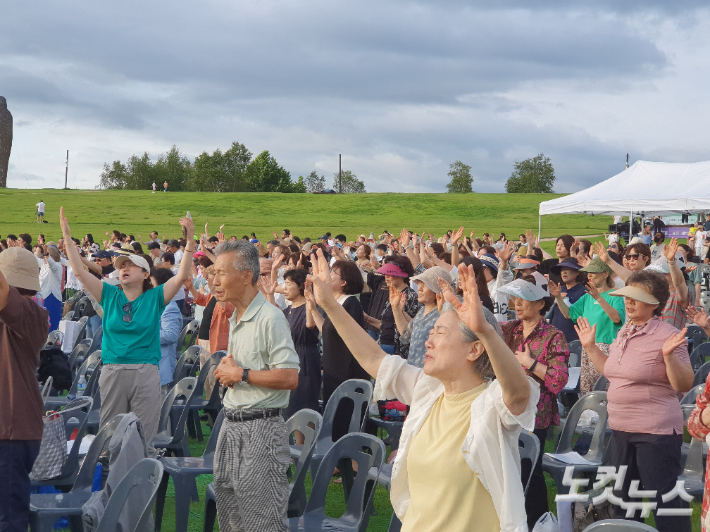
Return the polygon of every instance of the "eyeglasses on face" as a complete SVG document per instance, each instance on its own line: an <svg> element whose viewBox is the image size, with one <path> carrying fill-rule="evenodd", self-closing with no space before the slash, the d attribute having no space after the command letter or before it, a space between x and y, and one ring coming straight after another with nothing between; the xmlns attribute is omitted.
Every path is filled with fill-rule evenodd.
<svg viewBox="0 0 710 532"><path fill-rule="evenodd" d="M124 304L122 308L123 312L125 313L123 317L123 321L129 324L132 320L132 316L131 311L133 302L129 302L125 304Z"/></svg>
<svg viewBox="0 0 710 532"><path fill-rule="evenodd" d="M627 260L637 260L639 259L641 255L638 253L635 253L631 254L625 254L624 258Z"/></svg>

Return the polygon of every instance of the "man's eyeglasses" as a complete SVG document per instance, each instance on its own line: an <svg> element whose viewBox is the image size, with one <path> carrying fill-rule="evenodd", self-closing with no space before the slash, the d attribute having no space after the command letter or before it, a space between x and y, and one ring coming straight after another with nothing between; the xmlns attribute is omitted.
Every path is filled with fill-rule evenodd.
<svg viewBox="0 0 710 532"><path fill-rule="evenodd" d="M123 312L125 313L123 317L123 321L129 324L132 320L132 316L131 311L133 302L129 302L125 304L124 304L122 308Z"/></svg>
<svg viewBox="0 0 710 532"><path fill-rule="evenodd" d="M635 253L633 254L625 254L624 258L627 260L632 260L630 259L637 260L638 260L640 256L640 254L639 253Z"/></svg>

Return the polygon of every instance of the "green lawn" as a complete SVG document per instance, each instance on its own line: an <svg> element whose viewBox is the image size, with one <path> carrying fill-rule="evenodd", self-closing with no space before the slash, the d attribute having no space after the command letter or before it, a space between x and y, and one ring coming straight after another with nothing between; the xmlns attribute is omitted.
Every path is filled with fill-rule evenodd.
<svg viewBox="0 0 710 532"><path fill-rule="evenodd" d="M424 230L440 236L446 230L465 226L467 235L474 228L477 236L487 232L496 238L501 231L514 240L528 228L537 232L539 202L560 197L552 194L368 194L326 195L265 193L153 193L149 191L43 190L3 189L0 193L0 236L28 232L34 237L41 232L51 241L61 237L58 219L59 207L63 205L70 221L73 237L91 233L99 243L104 231L117 229L127 234L141 235L146 240L150 231L156 230L163 236L180 236L180 229L176 221L189 210L199 228L209 221L211 235L224 223L226 235L242 236L254 231L261 240L267 239L273 232L288 228L297 236L317 238L327 231L344 233L351 240L359 234L380 233L385 230L395 233L405 227L418 233ZM576 235L600 234L611 221L611 216L569 215L550 215L542 219L542 237L554 237L567 232ZM42 199L46 204L46 218L49 223L38 226L34 218L35 206ZM555 244L547 242L544 247L551 251Z"/></svg>

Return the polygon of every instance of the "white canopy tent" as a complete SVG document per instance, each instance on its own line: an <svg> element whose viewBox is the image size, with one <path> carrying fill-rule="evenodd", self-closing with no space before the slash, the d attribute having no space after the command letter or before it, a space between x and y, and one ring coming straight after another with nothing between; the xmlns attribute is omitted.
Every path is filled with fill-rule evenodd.
<svg viewBox="0 0 710 532"><path fill-rule="evenodd" d="M549 214L592 214L625 215L682 213L710 212L710 161L694 163L666 163L643 161L637 161L631 167L612 177L585 190L549 201L541 202L539 206L539 229L541 229L541 216Z"/></svg>

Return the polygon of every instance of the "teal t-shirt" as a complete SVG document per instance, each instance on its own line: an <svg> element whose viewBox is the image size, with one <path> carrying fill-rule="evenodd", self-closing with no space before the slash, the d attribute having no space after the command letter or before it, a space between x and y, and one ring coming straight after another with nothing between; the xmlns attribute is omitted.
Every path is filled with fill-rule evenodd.
<svg viewBox="0 0 710 532"><path fill-rule="evenodd" d="M128 323L124 321L124 317L127 313L122 308L129 302L122 290L115 286L104 283L101 298L101 305L104 313L102 324L103 330L102 353L102 359L105 364L153 364L158 365L161 358L160 337L160 322L162 313L165 308L163 286L148 290L132 302L131 310L132 320Z"/></svg>
<svg viewBox="0 0 710 532"><path fill-rule="evenodd" d="M611 296L612 290L601 294L602 298L612 307L618 311L620 318L620 323L616 324L612 321L598 302L594 300L590 294L586 293L570 307L570 318L576 322L579 317L584 317L588 319L590 326L597 325L596 334L596 341L600 343L611 344L616 338L618 332L625 323L625 309L624 298Z"/></svg>

